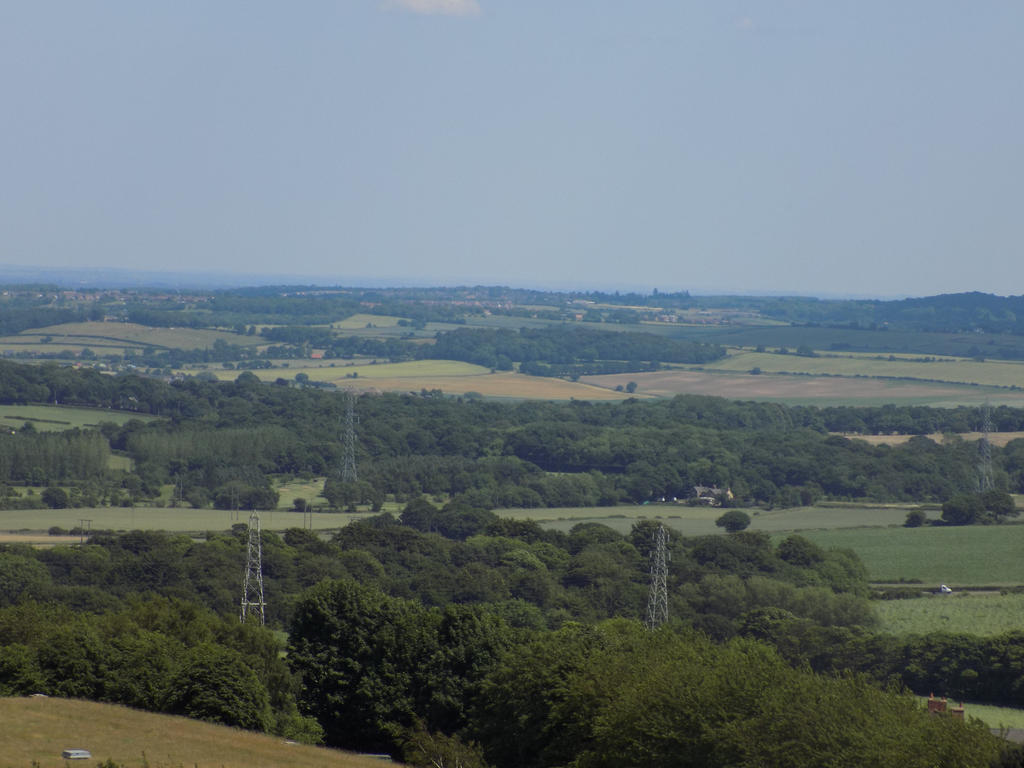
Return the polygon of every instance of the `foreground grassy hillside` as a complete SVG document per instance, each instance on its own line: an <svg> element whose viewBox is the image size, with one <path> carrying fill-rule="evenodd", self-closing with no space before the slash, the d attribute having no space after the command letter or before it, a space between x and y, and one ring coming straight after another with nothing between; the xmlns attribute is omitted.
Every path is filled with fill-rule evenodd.
<svg viewBox="0 0 1024 768"><path fill-rule="evenodd" d="M252 733L182 718L137 711L118 706L82 701L40 697L36 698L0 698L0 720L3 724L0 739L3 745L2 766L59 768L68 764L61 756L62 750L70 748L88 749L94 760L82 762L92 765L108 760L127 767L174 768L184 765L200 768L366 768L383 765L380 759L327 749L287 743L278 737Z"/></svg>

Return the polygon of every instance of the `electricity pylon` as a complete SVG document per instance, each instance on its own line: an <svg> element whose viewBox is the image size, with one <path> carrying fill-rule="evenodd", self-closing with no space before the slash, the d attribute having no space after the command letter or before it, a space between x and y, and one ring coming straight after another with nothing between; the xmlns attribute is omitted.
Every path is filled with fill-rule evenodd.
<svg viewBox="0 0 1024 768"><path fill-rule="evenodd" d="M262 576L260 522L258 514L254 510L249 517L247 560L243 586L243 594L241 602L240 619L242 623L246 623L250 614L257 616L260 625L265 625L265 606Z"/></svg>
<svg viewBox="0 0 1024 768"><path fill-rule="evenodd" d="M356 440L355 427L356 423L355 410L355 394L353 390L349 389L346 394L346 406L343 436L343 463L341 475L341 480L348 483L358 481L355 455L356 449Z"/></svg>
<svg viewBox="0 0 1024 768"><path fill-rule="evenodd" d="M668 599L667 592L668 532L664 525L660 525L653 535L654 541L654 547L651 553L650 588L647 609L644 623L647 628L653 630L667 622L668 618Z"/></svg>
<svg viewBox="0 0 1024 768"><path fill-rule="evenodd" d="M982 412L983 419L981 439L979 441L978 480L980 493L984 493L993 489L992 456L991 452L990 433L992 429L991 408L989 403L986 399Z"/></svg>

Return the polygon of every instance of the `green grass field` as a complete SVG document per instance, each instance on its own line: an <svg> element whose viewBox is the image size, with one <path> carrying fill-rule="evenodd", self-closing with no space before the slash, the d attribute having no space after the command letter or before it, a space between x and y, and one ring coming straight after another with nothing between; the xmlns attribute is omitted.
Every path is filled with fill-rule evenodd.
<svg viewBox="0 0 1024 768"><path fill-rule="evenodd" d="M979 704L969 702L965 703L965 715L968 719L973 717L982 721L991 729L1024 729L1024 710L1018 709Z"/></svg>
<svg viewBox="0 0 1024 768"><path fill-rule="evenodd" d="M839 530L808 530L801 534L822 546L852 548L862 559L872 580L883 582L918 579L929 589L945 583L951 587L1024 584L1024 525L1007 524L998 526L934 527L912 528L871 528Z"/></svg>
<svg viewBox="0 0 1024 768"><path fill-rule="evenodd" d="M105 409L39 405L0 405L0 426L15 429L21 428L26 422L32 423L37 431L60 431L73 428L85 428L96 427L102 422L111 422L121 425L133 419L144 421L152 421L155 417L128 411L121 411Z"/></svg>
<svg viewBox="0 0 1024 768"><path fill-rule="evenodd" d="M913 599L876 601L874 605L883 631L895 634L914 634L921 635L937 632L991 636L1014 630L1024 631L1024 594L1011 594L955 592L947 595L937 594Z"/></svg>
<svg viewBox="0 0 1024 768"><path fill-rule="evenodd" d="M172 716L144 712L110 704L55 698L0 698L0 719L3 723L1 765L22 768L62 768L75 763L92 766L110 761L125 768L180 768L184 766L231 768L275 767L280 768L369 768L383 765L380 759L329 749L288 743L283 738ZM91 752L92 760L67 761L61 758L62 749L81 748Z"/></svg>

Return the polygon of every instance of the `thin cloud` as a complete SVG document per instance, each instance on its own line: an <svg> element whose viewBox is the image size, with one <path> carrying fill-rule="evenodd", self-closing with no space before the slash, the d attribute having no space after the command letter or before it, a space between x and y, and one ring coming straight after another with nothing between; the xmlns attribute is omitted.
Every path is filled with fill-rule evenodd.
<svg viewBox="0 0 1024 768"><path fill-rule="evenodd" d="M384 7L397 8L419 14L428 15L468 16L480 15L481 10L477 0L386 0Z"/></svg>
<svg viewBox="0 0 1024 768"><path fill-rule="evenodd" d="M744 16L736 20L736 25L737 29L748 32L753 32L756 28L755 20L749 16Z"/></svg>

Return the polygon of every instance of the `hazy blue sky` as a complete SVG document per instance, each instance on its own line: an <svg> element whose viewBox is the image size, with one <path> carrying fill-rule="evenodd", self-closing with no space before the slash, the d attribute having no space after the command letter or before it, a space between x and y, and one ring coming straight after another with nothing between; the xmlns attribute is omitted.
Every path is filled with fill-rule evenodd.
<svg viewBox="0 0 1024 768"><path fill-rule="evenodd" d="M1024 294L1024 42L1024 2L866 1L497 0L103 1L0 0L0 264L299 274L353 284L392 282L873 295L918 295L966 290Z"/></svg>

